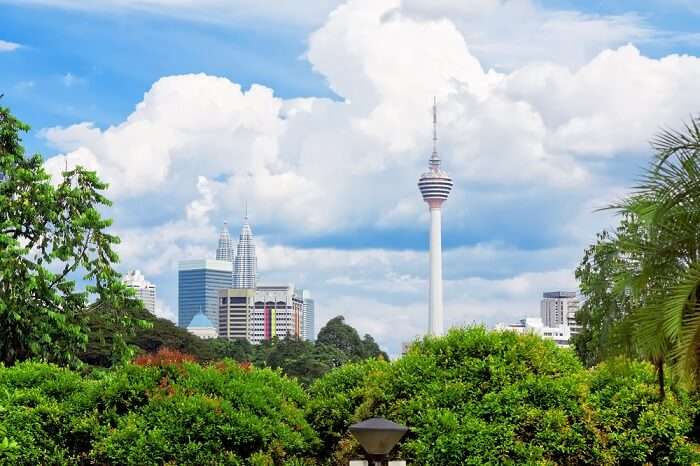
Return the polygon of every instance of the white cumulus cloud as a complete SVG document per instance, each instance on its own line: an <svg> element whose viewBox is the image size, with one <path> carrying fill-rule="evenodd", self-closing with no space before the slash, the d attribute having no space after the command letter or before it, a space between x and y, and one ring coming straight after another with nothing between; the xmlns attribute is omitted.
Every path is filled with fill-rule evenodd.
<svg viewBox="0 0 700 466"><path fill-rule="evenodd" d="M309 38L306 58L340 98L278 98L272 89L257 84L245 89L228 79L201 74L166 76L155 82L125 120L103 129L87 121L42 132L59 153L45 162L48 170L57 177L64 166L85 165L110 183L108 195L116 200L116 225L123 242L119 249L125 263L169 283L171 307L176 260L213 254L218 223L239 218L244 204L250 205L254 229L266 233L260 239L260 276L266 281L294 282L313 289L323 319L342 313L363 331L373 331L395 352L399 341L424 329L427 256L422 252L401 250L386 237L378 248L343 249L358 236L415 234L426 229L425 209L415 185L431 151L430 105L435 94L439 109L439 151L456 187L445 208L445 231L454 240L445 254L447 321L456 324L477 320L492 323L534 313L542 290L575 287L572 270L585 244L610 218L589 212L624 189L618 161L644 161L647 141L660 126L675 126L700 106L700 60L691 56L647 57L627 41L646 40L649 33L637 17L595 17L574 12L551 12L525 0L427 3L421 0L352 0L338 7ZM326 245L342 235L339 247L299 247L323 239ZM466 236L454 245L455 232ZM482 18L486 25L468 29ZM525 12L519 25L516 12ZM570 32L572 40L558 41ZM510 244L522 239L528 246Z"/></svg>

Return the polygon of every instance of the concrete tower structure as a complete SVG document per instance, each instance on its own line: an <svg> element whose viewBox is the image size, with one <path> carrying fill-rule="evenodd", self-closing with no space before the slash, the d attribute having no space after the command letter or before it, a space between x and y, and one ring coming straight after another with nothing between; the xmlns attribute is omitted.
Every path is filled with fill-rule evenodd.
<svg viewBox="0 0 700 466"><path fill-rule="evenodd" d="M248 221L248 217L246 213L240 235L233 267L233 288L244 289L256 289L256 284L257 260L255 246L252 231Z"/></svg>
<svg viewBox="0 0 700 466"><path fill-rule="evenodd" d="M216 252L216 260L226 261L234 263L234 256L232 242L229 233L227 222L224 222L224 225L219 237L218 244Z"/></svg>
<svg viewBox="0 0 700 466"><path fill-rule="evenodd" d="M428 204L431 222L430 235L430 254L429 317L428 334L435 336L442 335L444 331L443 316L442 252L441 239L441 206L448 198L453 186L453 181L441 168L441 160L437 152L437 106L435 98L433 109L433 150L430 158L428 171L421 175L418 185L424 201Z"/></svg>

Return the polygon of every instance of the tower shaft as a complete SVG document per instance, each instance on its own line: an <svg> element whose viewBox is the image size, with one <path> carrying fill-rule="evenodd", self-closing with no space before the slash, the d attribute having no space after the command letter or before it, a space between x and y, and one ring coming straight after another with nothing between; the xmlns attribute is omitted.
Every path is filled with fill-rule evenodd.
<svg viewBox="0 0 700 466"><path fill-rule="evenodd" d="M441 206L448 198L453 186L453 181L441 167L441 160L437 150L437 103L435 99L433 107L433 150L429 160L428 171L420 176L418 186L424 200L428 204L431 222L430 230L429 273L430 280L429 285L429 313L428 334L434 336L442 336L444 326L443 315L442 251L441 236Z"/></svg>
<svg viewBox="0 0 700 466"><path fill-rule="evenodd" d="M431 223L430 234L430 250L429 254L430 270L429 301L429 318L428 333L432 336L441 336L443 333L443 304L442 269L441 223L441 207L430 207L430 214Z"/></svg>

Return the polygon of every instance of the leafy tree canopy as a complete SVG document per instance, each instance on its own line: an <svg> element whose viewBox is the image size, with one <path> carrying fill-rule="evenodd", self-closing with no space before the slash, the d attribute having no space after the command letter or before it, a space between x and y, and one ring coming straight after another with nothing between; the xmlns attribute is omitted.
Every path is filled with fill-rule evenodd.
<svg viewBox="0 0 700 466"><path fill-rule="evenodd" d="M0 107L0 173L5 174L0 184L0 360L8 364L34 357L64 363L76 362L75 353L87 344L87 336L83 312L91 294L114 309L122 309L131 299L113 266L119 259L113 249L119 238L106 232L111 222L101 216L100 209L111 204L102 193L106 187L94 173L79 167L64 172L61 180L51 180L43 167L43 160L39 155L25 156L20 134L28 131L29 127L14 117L7 108ZM121 337L134 323L117 311L108 316L113 324L117 354L127 350ZM76 275L89 284L82 290L76 286Z"/></svg>
<svg viewBox="0 0 700 466"><path fill-rule="evenodd" d="M357 360L380 356L388 359L387 355L382 351L370 335L365 335L364 339L361 339L357 331L352 327L344 322L344 316L337 316L329 321L320 331L317 337L317 342L326 345L336 348L352 358Z"/></svg>
<svg viewBox="0 0 700 466"><path fill-rule="evenodd" d="M653 160L630 195L610 207L621 214L621 222L614 234L602 233L595 244L587 250L577 272L586 301L580 314L583 332L575 341L577 351L586 363L596 363L612 351L649 359L657 369L660 388L664 394L664 367L671 367L675 380L693 386L697 385L700 372L700 228L700 128L696 120L680 131L664 131L651 143L655 152Z"/></svg>
<svg viewBox="0 0 700 466"><path fill-rule="evenodd" d="M361 455L361 448L347 431L350 424L378 415L406 425L411 429L393 455L419 465L544 464L582 465L587 464L698 464L700 455L693 431L693 419L698 414L697 401L681 391L662 400L656 388L653 369L648 363L611 361L591 370L584 369L574 354L536 336L492 331L478 327L451 331L446 337L425 339L413 345L407 354L395 362L375 360L347 364L328 373L312 385L309 417L322 442L319 456L335 466L347 464L348 459Z"/></svg>

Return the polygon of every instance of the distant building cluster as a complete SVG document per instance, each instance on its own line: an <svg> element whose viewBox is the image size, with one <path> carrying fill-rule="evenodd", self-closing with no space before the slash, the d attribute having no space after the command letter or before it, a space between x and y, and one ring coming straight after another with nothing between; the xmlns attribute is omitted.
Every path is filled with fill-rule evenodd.
<svg viewBox="0 0 700 466"><path fill-rule="evenodd" d="M138 270L130 270L122 279L124 284L135 292L136 298L143 302L144 308L154 314L155 314L156 300L156 285L147 281L142 273Z"/></svg>
<svg viewBox="0 0 700 466"><path fill-rule="evenodd" d="M556 291L543 293L543 297L540 304L540 317L527 317L514 324L500 324L495 327L498 329L515 331L521 333L530 333L538 335L545 339L553 340L558 346L568 347L572 337L580 332L581 328L576 322L576 314L579 308L579 301L575 292Z"/></svg>
<svg viewBox="0 0 700 466"><path fill-rule="evenodd" d="M291 284L283 285L258 285L257 280L257 259L253 233L246 215L235 252L226 223L220 234L215 259L188 260L179 262L178 279L178 325L203 338L245 339L253 343L258 343L276 338L294 337L314 341L314 302L308 290L300 289Z"/></svg>

